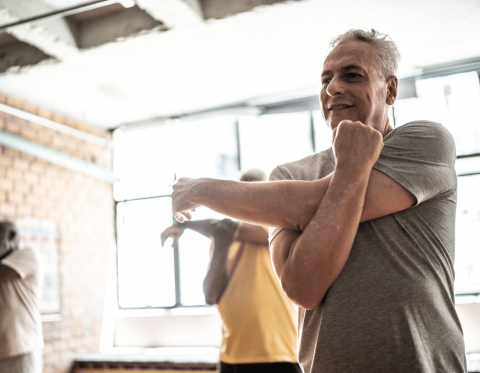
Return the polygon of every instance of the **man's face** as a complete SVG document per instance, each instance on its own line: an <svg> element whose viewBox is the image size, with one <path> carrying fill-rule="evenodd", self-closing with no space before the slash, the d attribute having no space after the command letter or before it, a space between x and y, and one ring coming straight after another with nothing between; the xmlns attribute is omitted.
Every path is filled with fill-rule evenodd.
<svg viewBox="0 0 480 373"><path fill-rule="evenodd" d="M359 121L378 130L383 134L388 133L388 118L387 114L388 104L393 104L389 95L390 84L383 79L373 61L372 46L366 42L358 41L343 41L334 48L325 60L322 76L322 87L320 98L324 117L332 130L343 120ZM396 85L394 95L396 97Z"/></svg>

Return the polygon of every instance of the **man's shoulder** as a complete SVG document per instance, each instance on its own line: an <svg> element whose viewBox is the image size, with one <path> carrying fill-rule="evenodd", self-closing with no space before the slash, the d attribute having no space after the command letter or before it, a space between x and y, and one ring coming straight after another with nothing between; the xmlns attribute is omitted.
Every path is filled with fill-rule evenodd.
<svg viewBox="0 0 480 373"><path fill-rule="evenodd" d="M331 172L330 167L333 171L334 163L332 149L330 148L298 160L277 166L270 174L269 181L282 180L316 180Z"/></svg>
<svg viewBox="0 0 480 373"><path fill-rule="evenodd" d="M389 137L392 137L396 135L401 135L410 134L413 136L423 136L434 135L438 138L453 142L453 137L445 126L438 122L426 120L418 120L416 121L412 121L399 126L392 131Z"/></svg>
<svg viewBox="0 0 480 373"><path fill-rule="evenodd" d="M14 270L23 278L24 278L28 275L38 272L40 269L40 257L36 250L34 250L31 248L23 248L25 249L20 249L13 252L2 260L2 264L7 266Z"/></svg>
<svg viewBox="0 0 480 373"><path fill-rule="evenodd" d="M385 144L385 150L381 153L390 152L396 152L395 148L403 148L413 152L412 156L414 155L421 156L427 160L445 163L453 164L456 158L455 143L453 137L446 127L437 122L424 120L420 120L407 123L396 128L386 136L384 140Z"/></svg>
<svg viewBox="0 0 480 373"><path fill-rule="evenodd" d="M39 254L37 251L30 247L27 247L14 251L11 255L16 258L26 260L38 261L39 259Z"/></svg>

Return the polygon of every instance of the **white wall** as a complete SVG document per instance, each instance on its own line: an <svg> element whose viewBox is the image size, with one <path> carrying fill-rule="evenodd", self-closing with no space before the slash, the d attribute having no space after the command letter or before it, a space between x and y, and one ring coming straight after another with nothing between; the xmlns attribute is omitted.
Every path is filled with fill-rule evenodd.
<svg viewBox="0 0 480 373"><path fill-rule="evenodd" d="M114 347L154 347L177 346L181 347L188 346L208 346L219 347L221 342L221 319L218 313L207 315L171 315L136 317L118 317L116 321L114 343ZM467 353L480 353L480 303L472 303L470 304L458 304L456 308L463 328Z"/></svg>
<svg viewBox="0 0 480 373"><path fill-rule="evenodd" d="M474 353L480 353L480 303L471 303L467 304L460 304L456 305L457 312L461 321L463 329L465 339L466 349L467 354Z"/></svg>
<svg viewBox="0 0 480 373"><path fill-rule="evenodd" d="M206 315L172 315L141 317L117 317L116 324L114 342L114 347L154 347L177 346L208 346L219 347L221 340L221 317L217 314L210 314Z"/></svg>

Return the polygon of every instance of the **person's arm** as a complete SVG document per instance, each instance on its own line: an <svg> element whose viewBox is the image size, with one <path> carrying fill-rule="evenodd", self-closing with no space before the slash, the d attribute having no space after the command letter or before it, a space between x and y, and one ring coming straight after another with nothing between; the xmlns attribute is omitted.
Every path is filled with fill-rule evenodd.
<svg viewBox="0 0 480 373"><path fill-rule="evenodd" d="M268 235L267 231L263 227L256 225L245 223L239 226L235 234L235 240L239 241L244 242L266 246L268 246Z"/></svg>
<svg viewBox="0 0 480 373"><path fill-rule="evenodd" d="M250 182L246 183L226 180L206 179L191 179L181 178L178 183L174 185L174 191L172 195L172 207L175 218L182 223L191 218L189 211L203 205L213 210L238 220L254 224L303 231L312 218L328 188L333 175L331 174L322 179L314 181L303 181L291 180L268 182ZM370 173L365 203L360 220L362 222L388 215L411 207L415 202L411 193L391 178L379 171L372 169Z"/></svg>
<svg viewBox="0 0 480 373"><path fill-rule="evenodd" d="M336 167L327 190L320 203L313 217L303 232L298 234L289 230L281 232L272 242L272 261L282 287L289 298L304 309L315 309L331 285L339 275L349 256L363 211L371 170L383 147L382 135L377 131L358 122L339 125L334 144Z"/></svg>
<svg viewBox="0 0 480 373"><path fill-rule="evenodd" d="M173 238L175 244L183 233L185 229L191 229L213 240L213 253L209 265L208 271L203 283L203 287L206 303L212 305L218 303L228 283L228 275L226 266L227 262L229 248L232 243L239 224L228 219L221 220L209 219L210 220L188 221L181 224L178 223L174 224L161 233L161 239L162 247L168 238ZM266 232L260 227L249 225L243 229L240 229L237 233L240 239L244 239L249 236L249 242L255 242L259 240L264 244L263 237L258 230L262 230L266 237Z"/></svg>
<svg viewBox="0 0 480 373"><path fill-rule="evenodd" d="M6 281L15 278L19 278L20 276L17 272L8 266L4 265L0 263L0 282Z"/></svg>
<svg viewBox="0 0 480 373"><path fill-rule="evenodd" d="M205 236L205 237L212 238L212 231L215 224L220 220L210 219L206 219L208 220L188 221L182 224L176 223L164 230L161 235L161 245L163 246L168 238L172 238L175 244L184 232L185 229L190 229L199 233Z"/></svg>
<svg viewBox="0 0 480 373"><path fill-rule="evenodd" d="M225 219L215 224L212 230L212 235L214 244L214 248L208 271L203 283L204 294L206 303L210 305L218 304L228 284L229 275L227 271L227 261L229 248L233 242L236 231L238 227L239 222L234 222L229 219Z"/></svg>

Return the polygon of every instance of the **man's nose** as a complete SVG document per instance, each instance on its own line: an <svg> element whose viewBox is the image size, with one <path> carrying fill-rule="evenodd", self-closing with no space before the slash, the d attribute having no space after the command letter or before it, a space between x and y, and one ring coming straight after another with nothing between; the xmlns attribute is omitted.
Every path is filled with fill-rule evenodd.
<svg viewBox="0 0 480 373"><path fill-rule="evenodd" d="M337 96L335 95L340 95L344 94L344 88L342 83L339 79L334 77L329 83L326 89L327 94L332 97Z"/></svg>

